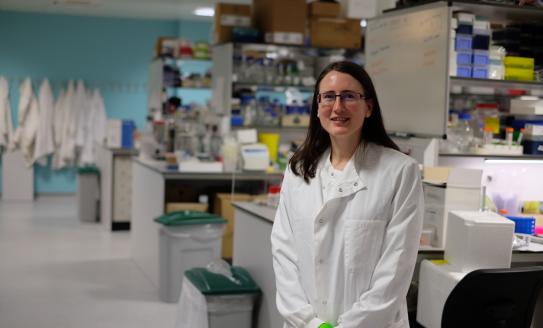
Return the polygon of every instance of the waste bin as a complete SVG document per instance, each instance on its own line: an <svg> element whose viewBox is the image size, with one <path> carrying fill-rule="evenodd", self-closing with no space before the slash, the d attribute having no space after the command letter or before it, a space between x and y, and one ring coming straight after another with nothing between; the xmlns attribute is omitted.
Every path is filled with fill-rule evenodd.
<svg viewBox="0 0 543 328"><path fill-rule="evenodd" d="M204 268L194 268L185 272L183 280L183 289L181 293L176 323L176 328L253 328L253 309L260 292L259 288L246 270L240 267L231 267L233 280L221 274L213 273Z"/></svg>
<svg viewBox="0 0 543 328"><path fill-rule="evenodd" d="M208 262L221 256L221 244L226 220L221 217L209 213L186 210L172 212L159 217L154 220L163 225L159 230L159 296L162 301L174 303L178 302L181 289L181 284L184 272L194 267L205 266Z"/></svg>
<svg viewBox="0 0 543 328"><path fill-rule="evenodd" d="M88 222L98 222L100 213L99 209L100 207L100 196L99 179L100 173L98 168L91 166L83 167L78 168L77 183L77 194L78 214L81 221Z"/></svg>

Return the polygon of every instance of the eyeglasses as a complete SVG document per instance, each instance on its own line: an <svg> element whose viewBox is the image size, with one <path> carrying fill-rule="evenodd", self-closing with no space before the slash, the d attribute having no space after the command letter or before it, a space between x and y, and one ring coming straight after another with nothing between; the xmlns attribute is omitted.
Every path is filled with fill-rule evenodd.
<svg viewBox="0 0 543 328"><path fill-rule="evenodd" d="M338 94L332 91L326 92L318 94L317 100L320 106L330 107L334 105L337 97L339 97L341 102L342 102L346 105L352 105L361 100L362 99L368 99L369 97L357 92L351 91L344 91Z"/></svg>

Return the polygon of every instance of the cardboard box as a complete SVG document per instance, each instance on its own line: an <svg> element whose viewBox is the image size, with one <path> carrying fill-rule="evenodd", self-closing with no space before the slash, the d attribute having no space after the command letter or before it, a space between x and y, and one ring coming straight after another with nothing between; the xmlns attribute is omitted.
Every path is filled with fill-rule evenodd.
<svg viewBox="0 0 543 328"><path fill-rule="evenodd" d="M166 213L170 213L176 211L190 210L195 211L207 212L208 210L208 204L204 203L203 203L181 202L179 203L167 203L166 206Z"/></svg>
<svg viewBox="0 0 543 328"><path fill-rule="evenodd" d="M362 31L361 31L360 20L356 19L324 18L310 18L310 33L311 45L312 47L333 48L342 48L357 49L361 48Z"/></svg>
<svg viewBox="0 0 543 328"><path fill-rule="evenodd" d="M286 40L291 42L286 44L302 44L306 25L307 13L307 5L305 0L253 0L253 20L254 26L258 28L265 36L266 42L285 43L280 40ZM288 34L287 38L284 36L278 37L279 33ZM296 41L301 39L301 43L293 43L292 40Z"/></svg>
<svg viewBox="0 0 543 328"><path fill-rule="evenodd" d="M246 194L239 193L235 194L225 193L217 193L215 199L213 213L214 213L226 219L227 220L222 241L222 257L226 259L231 259L233 255L233 244L234 224L235 220L234 209L232 205L232 201L253 201L253 196Z"/></svg>
<svg viewBox="0 0 543 328"><path fill-rule="evenodd" d="M309 17L339 17L341 9L340 3L314 1L308 4L308 13Z"/></svg>
<svg viewBox="0 0 543 328"><path fill-rule="evenodd" d="M214 34L214 39L215 43L224 43L232 41L232 27L247 27L251 26L251 6L242 4L220 3L216 3L215 7Z"/></svg>

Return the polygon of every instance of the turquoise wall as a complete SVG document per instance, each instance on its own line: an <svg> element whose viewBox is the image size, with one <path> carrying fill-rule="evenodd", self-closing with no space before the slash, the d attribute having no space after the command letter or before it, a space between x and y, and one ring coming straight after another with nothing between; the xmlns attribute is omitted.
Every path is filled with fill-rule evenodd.
<svg viewBox="0 0 543 328"><path fill-rule="evenodd" d="M2 43L0 54L0 74L10 80L12 105L15 122L17 117L18 89L21 79L28 76L32 78L36 93L44 76L51 80L55 93L71 79L80 78L87 82L90 87L99 87L103 95L108 117L134 120L139 128L143 127L147 110L147 92L148 68L153 56L155 42L159 36L181 36L193 41L210 40L211 23L202 22L93 17L9 12L0 12L0 39ZM75 173L74 168L55 172L48 167L35 166L35 192L40 193L66 193L75 192Z"/></svg>

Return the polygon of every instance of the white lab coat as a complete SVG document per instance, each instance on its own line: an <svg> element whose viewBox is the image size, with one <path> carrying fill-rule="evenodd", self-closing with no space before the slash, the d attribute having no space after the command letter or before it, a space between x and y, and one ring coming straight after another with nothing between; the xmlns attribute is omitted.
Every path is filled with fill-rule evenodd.
<svg viewBox="0 0 543 328"><path fill-rule="evenodd" d="M63 168L67 166L73 165L75 157L75 140L76 118L76 112L74 97L75 99L75 89L73 81L69 81L62 107L63 119L61 144L59 151L59 164L56 168Z"/></svg>
<svg viewBox="0 0 543 328"><path fill-rule="evenodd" d="M36 138L36 143L34 155L34 159L41 165L47 165L47 155L54 153L53 127L54 111L54 99L50 84L48 79L44 79L40 87L38 98L39 111L40 117Z"/></svg>
<svg viewBox="0 0 543 328"><path fill-rule="evenodd" d="M33 93L31 79L27 77L20 86L20 96L18 108L18 126L15 132L14 139L14 145L20 149L23 154L26 164L30 167L34 162L34 155L35 141L40 118L37 100Z"/></svg>
<svg viewBox="0 0 543 328"><path fill-rule="evenodd" d="M57 100L54 107L53 131L54 149L54 154L52 162L53 169L60 169L62 164L60 152L63 137L64 109L64 104L66 97L66 91L63 89L61 89Z"/></svg>
<svg viewBox="0 0 543 328"><path fill-rule="evenodd" d="M399 152L370 143L366 146L361 146L354 155L354 177L343 182L332 192L329 201L323 202L320 172L330 153L326 152L320 162L316 177L307 184L287 168L281 191L280 203L275 219L271 237L274 270L276 277L278 310L285 319L285 327L306 327L315 328L325 321L342 328L366 327L373 328L408 328L406 297L415 265L423 216L423 197L418 166L414 160Z"/></svg>
<svg viewBox="0 0 543 328"><path fill-rule="evenodd" d="M104 145L107 131L107 118L102 97L98 89L97 89L88 94L88 104L84 107L88 111L84 114L86 118L86 124L82 125L85 132L83 136L83 141L80 159L80 165L90 165L95 163L95 142Z"/></svg>
<svg viewBox="0 0 543 328"><path fill-rule="evenodd" d="M103 98L98 88L94 90L92 101L93 107L93 115L92 120L93 124L94 142L101 145L105 145L107 136L107 115Z"/></svg>
<svg viewBox="0 0 543 328"><path fill-rule="evenodd" d="M4 77L0 77L0 152L3 150L10 150L13 136L13 131L11 111L11 106L9 96L9 83Z"/></svg>

